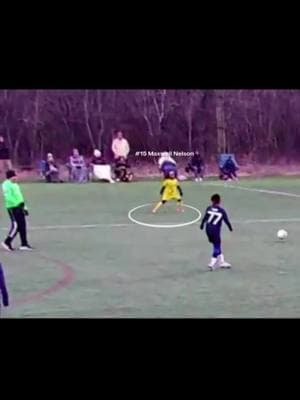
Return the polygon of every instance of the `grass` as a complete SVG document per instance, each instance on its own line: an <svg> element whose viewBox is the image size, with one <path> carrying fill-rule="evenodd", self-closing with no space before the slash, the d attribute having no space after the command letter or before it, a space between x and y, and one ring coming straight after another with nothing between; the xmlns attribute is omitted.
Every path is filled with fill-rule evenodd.
<svg viewBox="0 0 300 400"><path fill-rule="evenodd" d="M12 254L1 251L1 261L4 266L13 305L4 311L3 317L239 317L300 317L300 271L298 257L300 222L295 221L277 222L268 220L300 218L300 198L240 190L216 181L199 183L182 182L185 203L204 211L212 192L220 192L235 229L232 234L223 228L224 253L233 266L232 270L220 270L208 273L206 266L211 254L211 249L204 234L199 229L199 224L173 229L158 229L139 226L130 222L127 216L130 209L142 204L154 202L158 199L159 182L140 182L129 184L46 185L42 183L22 184L23 189L31 214L29 218L30 227L29 238L36 250L31 253L16 252ZM300 178L288 178L246 179L239 183L239 187L287 192L300 195ZM182 214L176 214L174 205L170 205L156 215L150 213L151 207L140 208L134 215L136 219L149 223L182 223L196 218L196 212L188 209ZM276 233L282 227L290 233L287 242L277 242ZM1 235L5 236L8 219L3 211L1 217ZM252 222L261 219L266 222Z"/></svg>

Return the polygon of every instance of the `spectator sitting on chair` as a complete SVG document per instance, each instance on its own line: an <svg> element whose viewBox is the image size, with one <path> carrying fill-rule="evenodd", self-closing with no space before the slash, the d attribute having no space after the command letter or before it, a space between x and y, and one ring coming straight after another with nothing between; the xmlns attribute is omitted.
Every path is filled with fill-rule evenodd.
<svg viewBox="0 0 300 400"><path fill-rule="evenodd" d="M91 162L92 169L92 173L95 178L99 180L109 181L110 183L114 183L114 180L112 179L111 172L111 167L106 161L99 150L95 149L93 154L93 158Z"/></svg>
<svg viewBox="0 0 300 400"><path fill-rule="evenodd" d="M172 158L168 152L163 152L161 155L161 156L158 161L159 168L162 173L163 173L164 177L164 178L168 178L170 172L172 171L175 173L175 177L177 177L177 170L176 161Z"/></svg>
<svg viewBox="0 0 300 400"><path fill-rule="evenodd" d="M119 182L131 182L133 178L133 174L130 170L130 166L127 161L124 157L120 157L116 162L115 169L115 173L116 181Z"/></svg>
<svg viewBox="0 0 300 400"><path fill-rule="evenodd" d="M45 177L47 182L50 183L54 183L61 182L59 178L59 169L57 165L54 160L53 154L52 153L48 153L47 156L47 160L45 164Z"/></svg>
<svg viewBox="0 0 300 400"><path fill-rule="evenodd" d="M231 156L226 160L226 161L223 167L221 168L220 169L220 179L225 180L238 180L237 174L236 173L238 169L238 167L234 161L233 160Z"/></svg>
<svg viewBox="0 0 300 400"><path fill-rule="evenodd" d="M187 168L186 166L186 171L187 173L192 172L194 173L196 183L197 182L202 181L204 176L204 163L199 151L195 151L194 154L194 155L189 162Z"/></svg>
<svg viewBox="0 0 300 400"><path fill-rule="evenodd" d="M73 153L70 157L70 164L71 181L80 183L84 183L87 182L87 169L85 161L83 156L80 155L78 149L73 149Z"/></svg>
<svg viewBox="0 0 300 400"><path fill-rule="evenodd" d="M126 159L127 159L130 149L128 141L123 137L123 133L120 131L118 131L116 136L112 143L112 150L114 155L114 159L117 160L121 157L123 157Z"/></svg>
<svg viewBox="0 0 300 400"><path fill-rule="evenodd" d="M95 149L93 155L93 157L91 163L93 165L107 165L107 163L103 156L102 155L101 151L100 151L97 149Z"/></svg>

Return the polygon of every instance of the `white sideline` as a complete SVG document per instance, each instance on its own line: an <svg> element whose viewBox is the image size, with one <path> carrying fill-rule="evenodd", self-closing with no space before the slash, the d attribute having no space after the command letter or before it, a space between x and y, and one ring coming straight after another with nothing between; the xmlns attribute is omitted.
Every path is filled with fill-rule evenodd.
<svg viewBox="0 0 300 400"><path fill-rule="evenodd" d="M137 225L133 223L120 223L104 224L98 223L100 224L64 225L55 225L33 226L28 227L29 230L58 230L81 229L87 229L108 228L129 227L133 227ZM300 198L300 194L296 194L287 192L274 191L272 190L251 188L242 186L237 185L206 182L205 185L210 186L216 186L253 192L265 193L267 194L290 197ZM296 217L294 218L285 218L263 219L234 220L232 220L232 223L237 224L268 223L291 222L300 222L300 217ZM0 230L7 231L7 228L1 227L0 226ZM166 225L170 222L160 223Z"/></svg>
<svg viewBox="0 0 300 400"><path fill-rule="evenodd" d="M81 229L90 229L104 227L123 227L133 225L133 224L126 223L122 224L121 223L119 224L96 224L76 225L54 225L34 226L29 226L28 229L31 230L56 230ZM0 229L5 231L8 229L1 227Z"/></svg>
<svg viewBox="0 0 300 400"><path fill-rule="evenodd" d="M32 231L61 230L84 229L112 228L125 227L136 227L137 225L133 223L122 223L118 224L98 224L76 225L55 225L33 226L27 228ZM260 219L238 220L232 220L232 223L237 224L243 224L266 223L270 223L289 222L291 223L296 222L300 222L300 217L296 218L289 218L267 219ZM7 231L7 228L1 227L0 230ZM169 223L165 223L166 226Z"/></svg>
<svg viewBox="0 0 300 400"><path fill-rule="evenodd" d="M289 197L300 198L300 194L285 192L276 191L264 189L251 188L242 186L240 186L237 182L236 185L224 183L223 185L219 183L208 183L208 185L213 186L225 187L226 188L235 189L253 192L264 193L273 195L284 196Z"/></svg>

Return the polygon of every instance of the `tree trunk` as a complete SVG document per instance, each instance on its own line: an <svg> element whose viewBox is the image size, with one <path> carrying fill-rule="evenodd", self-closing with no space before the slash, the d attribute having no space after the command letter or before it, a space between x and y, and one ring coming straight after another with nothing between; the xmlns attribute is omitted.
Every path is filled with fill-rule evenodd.
<svg viewBox="0 0 300 400"><path fill-rule="evenodd" d="M95 150L96 145L94 140L92 131L90 126L89 119L89 111L88 106L89 94L89 90L85 90L83 102L84 108L85 124L88 134L91 145Z"/></svg>
<svg viewBox="0 0 300 400"><path fill-rule="evenodd" d="M227 148L226 137L225 117L224 104L224 92L223 90L220 90L216 91L216 112L217 134L217 150L219 154L227 151L226 146Z"/></svg>
<svg viewBox="0 0 300 400"><path fill-rule="evenodd" d="M97 100L98 116L100 123L100 128L98 131L98 139L97 137L98 149L101 151L103 151L103 147L102 149L103 143L104 126L103 109L103 105L101 97L101 91L99 90L97 90Z"/></svg>
<svg viewBox="0 0 300 400"><path fill-rule="evenodd" d="M32 139L30 151L30 162L32 163L34 160L36 154L37 142L37 137L39 121L40 105L40 91L36 89L36 92L34 104L34 109L33 126Z"/></svg>

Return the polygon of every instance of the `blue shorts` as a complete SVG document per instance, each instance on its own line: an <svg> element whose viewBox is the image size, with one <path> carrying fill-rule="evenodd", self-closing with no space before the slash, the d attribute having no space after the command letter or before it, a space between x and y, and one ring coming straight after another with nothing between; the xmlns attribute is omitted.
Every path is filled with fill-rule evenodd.
<svg viewBox="0 0 300 400"><path fill-rule="evenodd" d="M220 245L221 243L221 237L219 232L210 231L206 231L206 232L208 239L209 242L215 245Z"/></svg>

